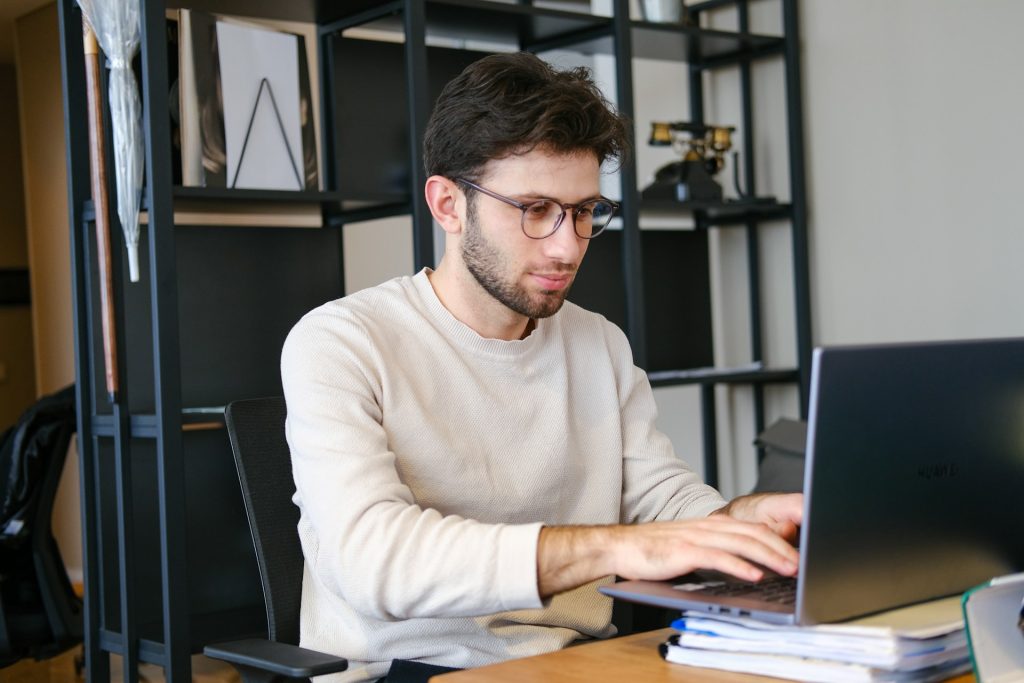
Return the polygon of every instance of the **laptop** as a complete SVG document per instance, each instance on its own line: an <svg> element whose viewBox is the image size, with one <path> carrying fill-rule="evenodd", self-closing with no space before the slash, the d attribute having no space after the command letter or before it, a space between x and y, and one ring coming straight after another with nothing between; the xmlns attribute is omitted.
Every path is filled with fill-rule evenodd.
<svg viewBox="0 0 1024 683"><path fill-rule="evenodd" d="M813 355L804 490L804 523L800 531L799 580L787 579L792 590L761 597L761 589L781 591L775 580L743 585L735 579L695 574L669 582L623 581L599 589L616 598L682 610L752 617L775 623L809 624L835 622L961 592L988 579L1024 568L1024 338L818 348Z"/></svg>

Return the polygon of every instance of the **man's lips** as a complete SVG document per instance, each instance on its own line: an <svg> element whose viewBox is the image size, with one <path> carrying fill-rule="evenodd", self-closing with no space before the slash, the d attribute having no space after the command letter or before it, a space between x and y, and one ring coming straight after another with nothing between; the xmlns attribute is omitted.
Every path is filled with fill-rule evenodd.
<svg viewBox="0 0 1024 683"><path fill-rule="evenodd" d="M558 291L566 288L573 281L574 273L531 273L532 278L545 290Z"/></svg>

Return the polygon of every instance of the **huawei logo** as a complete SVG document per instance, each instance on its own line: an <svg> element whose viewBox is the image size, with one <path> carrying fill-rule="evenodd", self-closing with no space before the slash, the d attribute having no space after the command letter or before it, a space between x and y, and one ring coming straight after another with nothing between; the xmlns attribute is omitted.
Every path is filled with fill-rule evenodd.
<svg viewBox="0 0 1024 683"><path fill-rule="evenodd" d="M957 477L960 472L959 466L954 462L949 463L939 463L920 466L916 472L919 477L927 480Z"/></svg>

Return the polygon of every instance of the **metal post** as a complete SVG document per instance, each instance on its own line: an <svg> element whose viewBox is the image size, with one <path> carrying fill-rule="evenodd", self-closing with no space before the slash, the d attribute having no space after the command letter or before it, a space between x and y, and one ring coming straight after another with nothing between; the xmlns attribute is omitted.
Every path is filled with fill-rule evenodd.
<svg viewBox="0 0 1024 683"><path fill-rule="evenodd" d="M109 655L102 649L99 634L102 627L102 615L100 557L97 541L99 524L97 512L96 444L92 436L92 422L94 388L90 371L91 360L90 329L91 311L88 294L89 274L86 239L86 223L83 214L85 200L89 195L89 161L87 140L81 133L80 122L86 119L85 65L81 44L81 12L72 0L59 0L58 7L64 110L71 262L76 381L77 442L79 455L84 585L85 591L83 623L85 664L89 681L110 680Z"/></svg>
<svg viewBox="0 0 1024 683"><path fill-rule="evenodd" d="M143 98L143 124L145 130L149 244L155 404L157 436L156 446L165 676L170 683L185 683L191 680L190 661L191 653L187 572L184 462L181 425L181 393L176 256L173 225L170 124L168 116L167 52L165 42L166 22L163 3L141 2Z"/></svg>
<svg viewBox="0 0 1024 683"><path fill-rule="evenodd" d="M704 450L704 478L706 483L713 487L718 488L719 484L717 449L717 425L715 397L715 383L702 383L700 387L702 414L702 431Z"/></svg>
<svg viewBox="0 0 1024 683"><path fill-rule="evenodd" d="M805 163L803 139L802 92L801 78L799 25L796 0L783 0L783 26L785 37L785 75L792 216L792 238L797 348L800 382L801 416L806 420L809 407L809 390L812 348L808 234L807 219Z"/></svg>
<svg viewBox="0 0 1024 683"><path fill-rule="evenodd" d="M748 219L745 226L747 243L749 314L751 334L751 361L763 361L762 322L760 272L759 221L755 219ZM744 191L751 195L756 195L754 127L751 64L750 60L743 60L740 65L741 95L743 142L743 163ZM752 385L754 408L755 435L759 435L765 427L764 386L756 383ZM737 3L739 32L749 33L749 22L748 1L741 0ZM758 463L764 458L764 448L757 447Z"/></svg>
<svg viewBox="0 0 1024 683"><path fill-rule="evenodd" d="M411 167L410 172L410 188L413 219L414 269L418 271L425 267L434 267L433 228L433 219L426 202L424 191L426 175L423 165L423 139L431 108L428 96L428 74L427 65L425 0L405 0L404 11L405 46Z"/></svg>
<svg viewBox="0 0 1024 683"><path fill-rule="evenodd" d="M626 324L636 366L643 368L647 366L646 317L644 302L642 239L640 230L635 155L631 155L620 166L620 179L622 190L622 260L625 286ZM613 21L615 46L617 102L618 109L630 122L634 119L632 65L632 37L628 0L615 0ZM632 131L628 131L632 148L634 142Z"/></svg>

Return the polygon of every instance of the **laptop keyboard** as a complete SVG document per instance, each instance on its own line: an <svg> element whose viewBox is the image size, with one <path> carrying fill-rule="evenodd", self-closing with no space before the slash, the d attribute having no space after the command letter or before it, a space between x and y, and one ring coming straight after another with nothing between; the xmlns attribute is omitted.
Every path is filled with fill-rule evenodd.
<svg viewBox="0 0 1024 683"><path fill-rule="evenodd" d="M756 583L736 580L725 582L705 582L701 591L703 594L719 596L749 596L770 602L787 605L795 604L796 594L796 577L772 577Z"/></svg>

